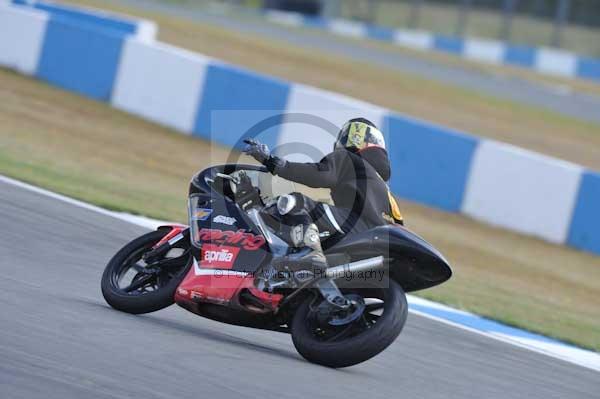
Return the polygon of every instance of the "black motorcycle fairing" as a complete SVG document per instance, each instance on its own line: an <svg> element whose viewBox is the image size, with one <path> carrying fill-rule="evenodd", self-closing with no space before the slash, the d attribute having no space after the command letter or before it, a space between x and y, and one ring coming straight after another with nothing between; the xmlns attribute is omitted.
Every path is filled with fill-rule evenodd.
<svg viewBox="0 0 600 399"><path fill-rule="evenodd" d="M337 260L357 260L382 255L388 260L390 269L390 277L400 284L404 290L408 292L428 288L442 283L450 278L452 274L451 267L442 254L426 241L403 226L395 224L377 227L361 233L346 235L329 248L325 240L324 247L328 259ZM229 164L212 167L201 172L194 176L190 185L190 193L203 193L212 204L221 204L218 209L226 214L234 217L244 223L227 230L236 228L247 229L254 234L261 234L259 230L234 200L223 193L226 188L223 184L225 180L218 177L218 173L229 174L243 170L251 170L269 173L265 167L253 165L235 164ZM266 244L262 250L266 254L259 262L252 264L246 264L249 259L244 259L242 263L235 265L235 270L246 271L249 267L254 272L273 258ZM331 263L332 267L338 263Z"/></svg>
<svg viewBox="0 0 600 399"><path fill-rule="evenodd" d="M411 231L399 225L388 225L376 227L364 232L345 236L333 246L325 250L328 257L344 255L352 260L356 260L381 255L388 259L389 263L390 277L402 286L404 290L408 292L428 288L442 283L451 277L452 271L448 262L439 251L426 241Z"/></svg>
<svg viewBox="0 0 600 399"><path fill-rule="evenodd" d="M238 205L226 197L207 194L193 194L190 198L195 197L203 204L206 216L201 219L192 217L190 219L192 244L197 248L203 247L217 251L223 248L227 248L236 253L234 262L230 270L250 273L254 273L265 264L269 262L272 256L269 248L260 230L254 225L245 212L240 209ZM201 251L197 250L192 252L198 260L203 261Z"/></svg>

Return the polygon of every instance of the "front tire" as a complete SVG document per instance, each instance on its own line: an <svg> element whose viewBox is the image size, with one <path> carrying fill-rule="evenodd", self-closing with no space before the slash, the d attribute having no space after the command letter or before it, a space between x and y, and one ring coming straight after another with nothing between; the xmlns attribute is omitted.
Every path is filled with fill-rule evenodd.
<svg viewBox="0 0 600 399"><path fill-rule="evenodd" d="M109 305L118 310L133 314L140 314L152 312L165 308L173 304L175 291L189 269L191 262L191 257L186 249L181 249L181 266L158 273L155 279L149 278L144 269L146 265L140 265L142 257L149 250L167 234L169 230L158 230L143 235L127 244L109 261L102 276L101 285L102 294ZM140 280L145 277L149 283L135 290L127 290ZM132 280L126 287L122 287L121 280L125 280L127 272L134 276Z"/></svg>
<svg viewBox="0 0 600 399"><path fill-rule="evenodd" d="M294 345L299 353L308 361L332 368L339 368L351 366L365 361L377 355L390 345L401 332L406 320L408 307L406 297L400 285L390 279L388 287L379 283L378 287L351 291L354 295L359 294L364 298L373 297L379 298L382 302L379 306L383 312L378 316L373 315L374 323L369 327L365 327L345 336L343 331L339 333L335 331L331 334L324 333L314 322L316 304L314 298L308 298L298 307L291 324L291 334ZM364 320L366 325L371 316L367 317L367 306ZM349 292L342 289L344 296ZM336 336L344 338L335 339ZM359 319L353 323L359 323Z"/></svg>

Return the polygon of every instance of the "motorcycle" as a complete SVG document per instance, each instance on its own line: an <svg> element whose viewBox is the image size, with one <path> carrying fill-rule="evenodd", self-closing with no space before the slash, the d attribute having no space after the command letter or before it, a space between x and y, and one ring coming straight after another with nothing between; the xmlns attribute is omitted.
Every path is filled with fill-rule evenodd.
<svg viewBox="0 0 600 399"><path fill-rule="evenodd" d="M288 233L277 210L277 201L284 195L297 190L294 183L272 175L261 165L227 164L209 168L195 175L191 181L188 200L189 226L177 224L162 226L128 243L108 262L102 277L101 287L104 298L111 307L132 314L153 312L175 304L199 316L235 325L290 333L295 349L308 361L334 368L352 366L374 357L390 345L401 332L406 321L408 308L405 293L438 285L449 279L452 273L449 263L432 245L399 224L389 224L356 234L347 234L338 239L326 238L322 240L329 267L319 272L286 267L287 262L301 256L303 249L292 246L285 237Z"/></svg>

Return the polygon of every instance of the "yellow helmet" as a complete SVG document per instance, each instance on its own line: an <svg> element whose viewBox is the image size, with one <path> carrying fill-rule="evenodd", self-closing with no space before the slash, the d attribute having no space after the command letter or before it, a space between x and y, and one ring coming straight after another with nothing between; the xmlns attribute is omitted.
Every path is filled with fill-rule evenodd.
<svg viewBox="0 0 600 399"><path fill-rule="evenodd" d="M371 122L364 118L354 118L344 124L338 134L336 141L334 145L334 149L341 149L339 148L362 150L369 147L377 147L386 149L383 133Z"/></svg>

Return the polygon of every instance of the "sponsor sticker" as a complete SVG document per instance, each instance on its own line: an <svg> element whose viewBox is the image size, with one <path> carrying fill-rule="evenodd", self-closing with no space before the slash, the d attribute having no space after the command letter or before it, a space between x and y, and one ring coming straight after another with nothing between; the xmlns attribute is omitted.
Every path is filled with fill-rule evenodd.
<svg viewBox="0 0 600 399"><path fill-rule="evenodd" d="M204 208L199 208L194 211L194 213L192 217L193 220L203 221L207 220L212 213L213 211L212 209Z"/></svg>
<svg viewBox="0 0 600 399"><path fill-rule="evenodd" d="M227 225L233 225L237 223L237 220L233 217L229 217L222 215L218 215L213 218L213 222Z"/></svg>
<svg viewBox="0 0 600 399"><path fill-rule="evenodd" d="M215 229L202 228L197 234L196 241L205 242L221 245L229 245L242 248L249 251L253 251L258 249L263 246L266 242L265 238L261 235L257 235L247 232L243 229L239 229L238 231L226 231Z"/></svg>
<svg viewBox="0 0 600 399"><path fill-rule="evenodd" d="M231 269L240 250L240 247L224 246L206 243L208 244L203 244L201 251L201 258L200 265L202 268L223 269Z"/></svg>

